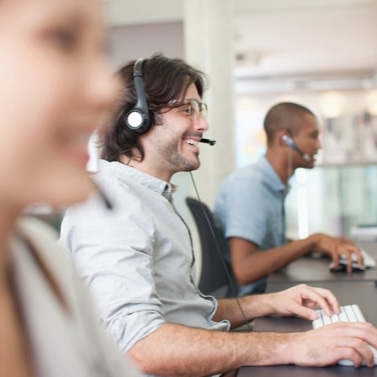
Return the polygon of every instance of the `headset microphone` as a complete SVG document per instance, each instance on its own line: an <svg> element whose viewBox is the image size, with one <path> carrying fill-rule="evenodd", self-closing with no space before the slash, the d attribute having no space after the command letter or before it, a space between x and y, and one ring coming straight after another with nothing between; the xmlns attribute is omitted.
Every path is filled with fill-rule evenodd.
<svg viewBox="0 0 377 377"><path fill-rule="evenodd" d="M310 156L302 151L293 140L292 138L287 135L283 135L282 138L283 142L288 146L296 151L302 156L304 160L309 162L313 159Z"/></svg>
<svg viewBox="0 0 377 377"><path fill-rule="evenodd" d="M207 138L202 138L200 141L200 142L210 144L208 145L213 146L217 143L216 142L215 140L205 139Z"/></svg>

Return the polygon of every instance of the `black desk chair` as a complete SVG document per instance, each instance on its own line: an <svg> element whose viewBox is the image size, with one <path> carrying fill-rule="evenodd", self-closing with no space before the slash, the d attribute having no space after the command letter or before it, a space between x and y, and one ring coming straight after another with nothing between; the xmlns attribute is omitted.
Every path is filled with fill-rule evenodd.
<svg viewBox="0 0 377 377"><path fill-rule="evenodd" d="M199 288L202 293L212 295L218 298L233 297L237 296L238 286L232 272L230 264L225 260L224 251L228 246L225 236L222 230L216 222L212 212L206 205L191 197L187 197L186 202L196 224L199 235L202 253L202 268L199 281Z"/></svg>

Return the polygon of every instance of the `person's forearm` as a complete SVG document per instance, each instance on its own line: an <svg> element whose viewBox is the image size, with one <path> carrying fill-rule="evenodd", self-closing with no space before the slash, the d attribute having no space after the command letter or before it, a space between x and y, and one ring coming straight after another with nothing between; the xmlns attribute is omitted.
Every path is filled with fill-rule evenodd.
<svg viewBox="0 0 377 377"><path fill-rule="evenodd" d="M275 313L271 300L272 298L272 294L264 294L262 295L252 295L236 298L238 299L222 299L218 300L218 306L215 314L213 318L215 321L228 320L231 324L231 328L236 328L255 318L264 316Z"/></svg>
<svg viewBox="0 0 377 377"><path fill-rule="evenodd" d="M291 362L289 354L289 345L291 336L286 334L260 333L228 333L191 328L178 325L166 324L134 345L128 354L131 359L145 374L154 374L164 376L199 376L210 375L236 369L244 365L269 365L287 363Z"/></svg>
<svg viewBox="0 0 377 377"><path fill-rule="evenodd" d="M233 265L238 282L242 285L247 284L265 277L279 270L298 258L310 252L314 246L314 241L310 236L308 238L291 242L283 246L263 251L258 251L250 254L241 259L237 260L237 266Z"/></svg>

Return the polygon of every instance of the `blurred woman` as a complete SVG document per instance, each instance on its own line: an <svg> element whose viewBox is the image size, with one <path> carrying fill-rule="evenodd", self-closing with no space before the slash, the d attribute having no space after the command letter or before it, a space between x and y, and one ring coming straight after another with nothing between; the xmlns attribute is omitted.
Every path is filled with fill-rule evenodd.
<svg viewBox="0 0 377 377"><path fill-rule="evenodd" d="M0 0L0 101L1 105L0 174L0 376L76 377L97 376L133 376L138 375L102 331L86 288L82 285L64 252L57 248L55 234L45 225L30 219L20 219L20 215L27 206L40 202L59 207L85 200L94 187L85 170L88 159L87 140L102 118L112 107L116 98L118 83L107 65L104 53L104 39L100 5L96 0Z"/></svg>

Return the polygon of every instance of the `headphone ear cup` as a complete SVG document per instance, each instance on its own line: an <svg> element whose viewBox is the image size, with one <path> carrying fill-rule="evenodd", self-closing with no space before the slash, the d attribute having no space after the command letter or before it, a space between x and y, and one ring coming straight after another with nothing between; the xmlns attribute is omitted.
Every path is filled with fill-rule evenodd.
<svg viewBox="0 0 377 377"><path fill-rule="evenodd" d="M150 113L148 107L144 86L143 73L143 66L146 60L145 58L141 58L136 61L134 65L134 70L133 74L134 78L134 84L137 100L136 105L130 110L128 112L125 117L125 123L128 128L132 131L139 134L146 133L149 129L151 124L151 120Z"/></svg>
<svg viewBox="0 0 377 377"><path fill-rule="evenodd" d="M144 113L138 109L134 108L127 113L127 114L123 116L123 121L127 128L133 132L138 134L142 134L146 132L150 129L150 125L153 123L154 115L152 112ZM147 114L147 116L144 115Z"/></svg>
<svg viewBox="0 0 377 377"><path fill-rule="evenodd" d="M145 118L145 114L137 108L134 108L130 111L129 111L125 117L125 123L128 128L133 131L140 134L146 132L149 128L149 116Z"/></svg>
<svg viewBox="0 0 377 377"><path fill-rule="evenodd" d="M285 134L281 137L282 142L288 146L290 146L291 148L293 141L291 137Z"/></svg>
<svg viewBox="0 0 377 377"><path fill-rule="evenodd" d="M313 158L309 155L303 152L294 141L293 138L287 135L283 135L282 138L282 140L287 146L296 151L302 156L304 160L309 161L313 160L311 159Z"/></svg>

